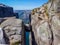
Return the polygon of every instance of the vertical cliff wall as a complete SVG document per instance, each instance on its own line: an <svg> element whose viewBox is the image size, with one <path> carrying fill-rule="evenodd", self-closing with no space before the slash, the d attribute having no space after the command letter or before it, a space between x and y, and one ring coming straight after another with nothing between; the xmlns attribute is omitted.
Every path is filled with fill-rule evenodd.
<svg viewBox="0 0 60 45"><path fill-rule="evenodd" d="M60 31L59 33L60 29L59 26L60 28L60 0L49 0L49 2L45 4L38 8L33 9L31 15L31 20L32 30L32 34L34 37L33 39L32 37L32 42L35 41L35 42L31 44L40 45L60 45Z"/></svg>
<svg viewBox="0 0 60 45"><path fill-rule="evenodd" d="M0 18L5 17L10 17L14 16L13 12L13 8L5 5L4 4L0 4Z"/></svg>

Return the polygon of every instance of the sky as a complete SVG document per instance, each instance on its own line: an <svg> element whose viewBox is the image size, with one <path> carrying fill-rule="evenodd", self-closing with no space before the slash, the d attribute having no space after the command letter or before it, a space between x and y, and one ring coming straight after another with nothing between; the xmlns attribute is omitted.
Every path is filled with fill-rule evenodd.
<svg viewBox="0 0 60 45"><path fill-rule="evenodd" d="M31 10L35 8L39 7L48 1L49 0L0 0L0 3L2 3L9 6L13 7L14 10Z"/></svg>

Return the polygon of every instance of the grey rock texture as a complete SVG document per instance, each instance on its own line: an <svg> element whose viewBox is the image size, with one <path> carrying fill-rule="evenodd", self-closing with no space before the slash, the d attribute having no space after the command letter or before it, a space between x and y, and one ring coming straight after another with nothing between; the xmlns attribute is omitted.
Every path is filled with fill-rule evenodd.
<svg viewBox="0 0 60 45"><path fill-rule="evenodd" d="M30 31L29 38L29 44L32 45L32 38L31 33Z"/></svg>
<svg viewBox="0 0 60 45"><path fill-rule="evenodd" d="M38 8L33 9L31 13L33 13L31 15L31 19L32 31L31 31L33 36L32 37L32 45L34 44L35 45L60 45L60 31L59 33L60 29L60 7L59 3L60 5L60 0L48 0L51 1ZM33 37L34 35L34 39ZM34 41L35 41L35 42L34 43Z"/></svg>
<svg viewBox="0 0 60 45"><path fill-rule="evenodd" d="M3 31L1 27L0 30L0 44L5 44L5 41L3 35Z"/></svg>
<svg viewBox="0 0 60 45"><path fill-rule="evenodd" d="M25 45L25 41L24 36L25 36L24 23L23 24L22 20L14 18L8 18L3 22L1 23L0 27L3 29L4 35L5 40L7 44L14 45Z"/></svg>

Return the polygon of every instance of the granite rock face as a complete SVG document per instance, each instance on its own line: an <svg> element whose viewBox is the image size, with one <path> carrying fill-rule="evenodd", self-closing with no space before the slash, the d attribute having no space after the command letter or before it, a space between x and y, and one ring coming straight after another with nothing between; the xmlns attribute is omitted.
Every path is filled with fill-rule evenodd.
<svg viewBox="0 0 60 45"><path fill-rule="evenodd" d="M1 24L1 28L3 29L4 35L5 40L7 44L14 45L24 45L25 43L24 35L25 36L24 23L23 24L22 20L14 18L9 18L7 19L3 22Z"/></svg>
<svg viewBox="0 0 60 45"><path fill-rule="evenodd" d="M46 10L47 10L46 6L48 5L46 5L42 6L39 10L38 8L33 10L38 10L33 14L32 12L33 15L31 15L32 21L31 19L32 30L34 34L35 38L36 42L35 40L36 44L37 45L50 45L52 40L50 39L52 38L51 35L51 31L49 30L51 30L49 26L48 19L48 15ZM33 11L33 12L34 12L35 11ZM38 12L37 13L37 11L38 11ZM32 40L33 40L33 39L32 38Z"/></svg>
<svg viewBox="0 0 60 45"><path fill-rule="evenodd" d="M34 38L32 38L32 42L34 42L33 44L35 44L35 45L60 45L60 32L59 32L60 31L60 28L59 27L60 27L60 16L59 15L60 15L60 5L57 4L60 4L59 2L60 2L60 0L49 0L49 2L38 8L36 8L32 10L32 13L31 13L31 25L32 25L32 34L34 36ZM35 41L35 42L34 42Z"/></svg>
<svg viewBox="0 0 60 45"><path fill-rule="evenodd" d="M32 45L32 38L31 33L30 31L29 38L29 45Z"/></svg>
<svg viewBox="0 0 60 45"><path fill-rule="evenodd" d="M53 5L51 7L53 7L53 8L49 8L52 9L52 10L51 9L49 14L51 16L50 19L51 21L50 22L51 22L52 32L53 32L53 37L54 37L54 40L53 40L53 45L60 45L60 28L59 27L60 27L60 0L55 0L53 1ZM53 11L53 9L55 10ZM48 11L49 11L49 10ZM53 13L52 13L53 12Z"/></svg>

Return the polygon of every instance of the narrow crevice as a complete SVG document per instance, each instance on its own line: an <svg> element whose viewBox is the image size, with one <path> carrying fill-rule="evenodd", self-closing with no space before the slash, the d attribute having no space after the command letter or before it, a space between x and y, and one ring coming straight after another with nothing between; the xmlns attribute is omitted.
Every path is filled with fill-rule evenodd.
<svg viewBox="0 0 60 45"><path fill-rule="evenodd" d="M32 25L31 28L31 33L32 41L32 45L37 45L35 38L34 33L32 30Z"/></svg>

